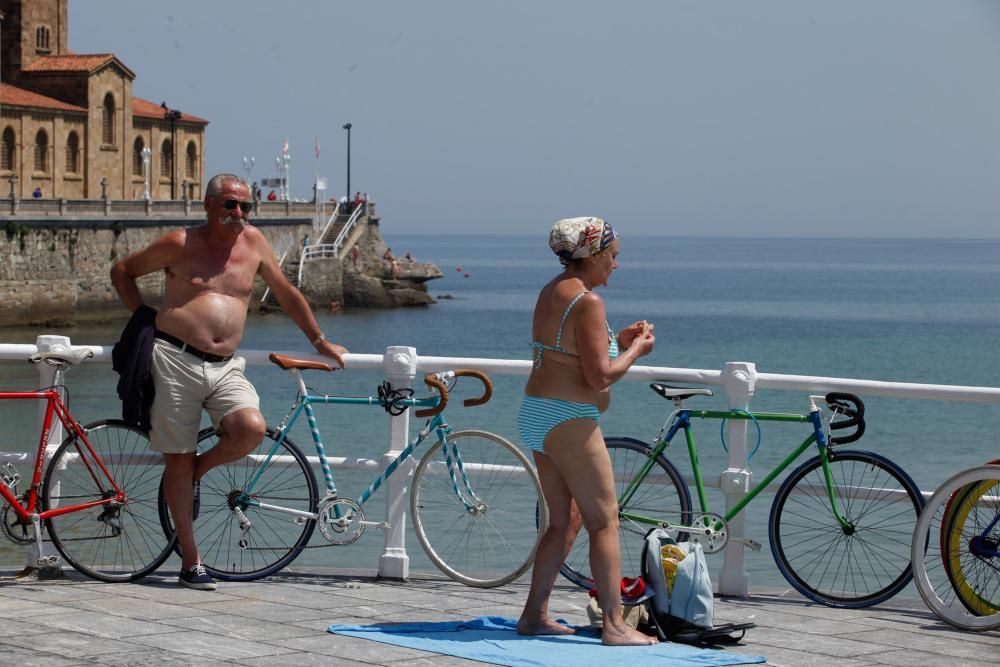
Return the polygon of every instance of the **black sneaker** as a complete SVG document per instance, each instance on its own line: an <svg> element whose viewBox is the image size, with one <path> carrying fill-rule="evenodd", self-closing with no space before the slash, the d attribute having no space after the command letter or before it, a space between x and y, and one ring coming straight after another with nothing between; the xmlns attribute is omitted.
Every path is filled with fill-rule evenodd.
<svg viewBox="0 0 1000 667"><path fill-rule="evenodd" d="M217 585L213 578L209 575L205 567L200 562L188 570L182 569L180 572L178 583L189 588L200 590L213 591L217 589Z"/></svg>

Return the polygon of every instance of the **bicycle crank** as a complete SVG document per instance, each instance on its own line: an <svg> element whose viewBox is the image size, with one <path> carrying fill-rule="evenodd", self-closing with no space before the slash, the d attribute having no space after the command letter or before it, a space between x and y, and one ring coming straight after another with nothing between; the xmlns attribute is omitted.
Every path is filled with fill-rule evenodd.
<svg viewBox="0 0 1000 667"><path fill-rule="evenodd" d="M320 502L317 512L317 520L321 533L330 543L343 545L355 543L361 536L370 522L364 521L364 513L360 506L354 501L346 498L329 498Z"/></svg>
<svg viewBox="0 0 1000 667"><path fill-rule="evenodd" d="M17 514L10 505L5 505L0 518L2 522L3 533L6 538L15 544L22 545L28 545L35 542L35 536L31 524L24 523L18 518Z"/></svg>
<svg viewBox="0 0 1000 667"><path fill-rule="evenodd" d="M689 541L701 544L706 554L713 554L723 550L729 540L727 523L723 517L714 513L695 513L692 517L689 528Z"/></svg>

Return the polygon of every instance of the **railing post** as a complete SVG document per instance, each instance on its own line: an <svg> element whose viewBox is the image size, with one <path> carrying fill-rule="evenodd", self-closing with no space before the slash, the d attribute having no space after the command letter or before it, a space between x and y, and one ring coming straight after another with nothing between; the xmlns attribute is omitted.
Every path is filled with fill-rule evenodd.
<svg viewBox="0 0 1000 667"><path fill-rule="evenodd" d="M752 475L748 466L746 440L748 420L730 419L726 425L726 440L728 448L728 468L720 475L720 488L725 496L727 511L748 494L752 481ZM717 581L717 592L721 595L746 597L748 593L748 576L745 566L745 544L736 540L746 537L746 514L745 510L728 523L729 541L724 551L724 563ZM756 373L755 364L747 362L726 362L723 371L723 386L729 410L747 410L755 389Z"/></svg>
<svg viewBox="0 0 1000 667"><path fill-rule="evenodd" d="M41 335L36 337L36 346L39 353L66 351L72 349L70 338L66 336L56 335ZM62 424L59 419L54 417L51 427L45 453L45 467L63 439L63 431ZM32 569L37 568L39 563L50 556L50 550L46 546L44 540L32 542L27 552L27 567ZM51 387L55 378L55 372L54 367L40 362L37 366L39 373L39 388ZM38 432L42 432L47 405L46 401L39 401ZM44 568L40 575L49 578L60 575L62 570L58 567L53 568Z"/></svg>
<svg viewBox="0 0 1000 667"><path fill-rule="evenodd" d="M399 467L386 483L386 520L389 524L385 534L384 550L379 561L378 576L387 578L404 579L408 578L409 560L405 547L406 509L409 497L409 482L413 468L412 458ZM417 354L415 347L392 346L386 348L383 363L385 377L395 389L411 387L416 374ZM409 428L409 409L398 416L390 416L389 441L389 450L383 457L383 471L407 445Z"/></svg>

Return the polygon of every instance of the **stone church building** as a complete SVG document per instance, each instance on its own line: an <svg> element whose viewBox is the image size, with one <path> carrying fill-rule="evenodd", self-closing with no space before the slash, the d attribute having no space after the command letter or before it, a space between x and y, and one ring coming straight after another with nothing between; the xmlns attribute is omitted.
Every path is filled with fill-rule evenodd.
<svg viewBox="0 0 1000 667"><path fill-rule="evenodd" d="M68 49L68 0L0 0L0 196L8 196L11 177L16 175L15 196L29 199L38 187L45 198L94 199L107 195L110 199L141 199L145 197L145 168L149 171L149 196L153 199L183 199L185 194L196 200L203 197L205 130L208 121L132 95L133 72L113 54L75 54Z"/></svg>

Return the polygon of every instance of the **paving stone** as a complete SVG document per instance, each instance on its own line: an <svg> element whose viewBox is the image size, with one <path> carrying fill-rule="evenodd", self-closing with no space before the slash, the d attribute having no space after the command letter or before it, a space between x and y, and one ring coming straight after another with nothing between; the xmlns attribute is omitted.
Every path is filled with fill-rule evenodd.
<svg viewBox="0 0 1000 667"><path fill-rule="evenodd" d="M180 628L221 635L226 637L266 642L296 637L301 637L313 634L315 630L285 623L276 623L272 620L264 620L233 615L220 615L203 616L198 618L184 618L165 621L175 631Z"/></svg>
<svg viewBox="0 0 1000 667"><path fill-rule="evenodd" d="M307 667L313 665L320 665L327 667L333 664L330 656L320 654L300 652L290 652L273 656L244 660L240 660L240 665L251 667L272 667L276 665L293 665L297 667ZM374 663L368 662L362 662L338 656L335 663L336 667L371 667Z"/></svg>
<svg viewBox="0 0 1000 667"><path fill-rule="evenodd" d="M228 614L277 622L287 622L320 618L331 615L328 610L321 608L312 608L287 605L249 599L236 599L223 602L207 603L198 605L197 610L188 609L186 616L194 617L191 612L197 611L197 617L210 617L216 614L224 615Z"/></svg>
<svg viewBox="0 0 1000 667"><path fill-rule="evenodd" d="M70 658L55 653L51 653L10 645L0 642L0 653L3 659L3 664L14 665L21 667L68 667L81 664L78 657Z"/></svg>
<svg viewBox="0 0 1000 667"><path fill-rule="evenodd" d="M126 617L107 614L81 613L78 609L75 614L62 614L51 616L38 616L33 619L43 628L51 628L88 635L105 639L126 639L139 635L176 632L178 628L159 623Z"/></svg>
<svg viewBox="0 0 1000 667"><path fill-rule="evenodd" d="M112 641L96 641L92 635L82 633L61 631L18 637L9 637L4 639L3 643L27 649L69 657L77 661L85 658L93 658L129 649L129 645Z"/></svg>
<svg viewBox="0 0 1000 667"><path fill-rule="evenodd" d="M164 650L210 659L241 661L245 659L275 655L289 652L286 648L274 644L227 637L205 632L193 631L186 631L178 633L154 635L132 638L133 643Z"/></svg>

